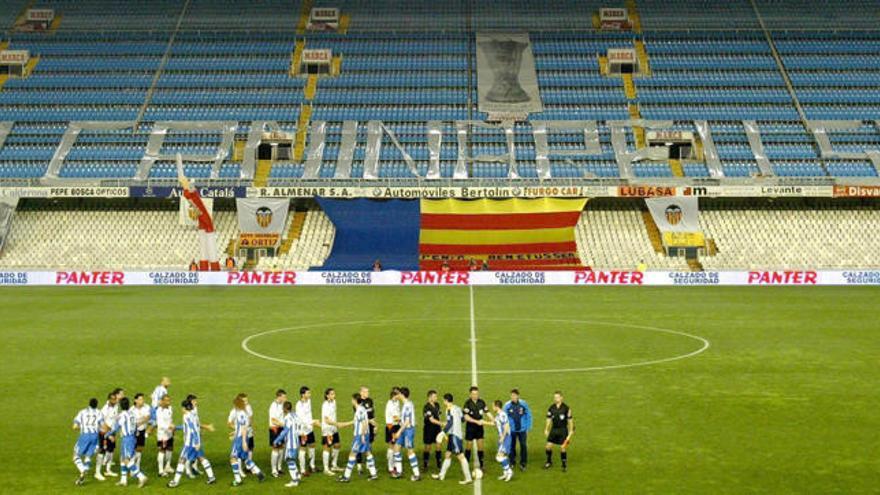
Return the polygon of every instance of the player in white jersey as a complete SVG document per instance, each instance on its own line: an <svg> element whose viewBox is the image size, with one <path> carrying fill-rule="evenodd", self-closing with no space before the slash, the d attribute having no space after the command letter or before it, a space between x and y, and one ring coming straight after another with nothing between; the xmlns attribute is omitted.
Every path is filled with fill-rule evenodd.
<svg viewBox="0 0 880 495"><path fill-rule="evenodd" d="M247 470L256 476L260 482L264 481L265 476L259 468L253 461L250 455L250 449L248 443L248 428L251 421L247 411L247 405L246 400L243 394L239 394L233 401L234 405L232 423L233 427L232 444L230 455L230 463L234 476L234 480L231 486L238 486L242 484L241 465L243 463Z"/></svg>
<svg viewBox="0 0 880 495"><path fill-rule="evenodd" d="M296 413L303 427L299 433L300 437L300 443L299 456L300 470L304 476L309 476L309 472L315 472L316 468L315 449L315 438L313 428L315 424L312 413L310 389L306 386L302 386L299 391L300 393L300 400L296 402L295 409ZM309 461L309 471L306 471L306 451L308 451Z"/></svg>
<svg viewBox="0 0 880 495"><path fill-rule="evenodd" d="M398 392L397 399L401 404L400 415L400 430L391 438L394 442L393 455L395 470L395 478L402 476L403 472L402 454L401 450L406 449L408 460L413 472L411 481L420 481L420 474L418 458L415 452L415 441L416 419L414 404L410 399L410 390L406 387L401 387Z"/></svg>
<svg viewBox="0 0 880 495"><path fill-rule="evenodd" d="M151 404L150 402L153 424L156 420L155 416L156 410L158 408L162 398L168 395L168 388L171 384L169 377L162 377L159 385L156 386L150 396Z"/></svg>
<svg viewBox="0 0 880 495"><path fill-rule="evenodd" d="M211 424L202 425L199 418L196 405L189 399L182 401L184 447L180 454L173 480L168 483L168 488L174 488L178 486L181 478L184 473L186 463L200 461L208 477L207 484L212 484L216 482L212 468L210 463L205 456L203 446L201 442L201 431L215 431Z"/></svg>
<svg viewBox="0 0 880 495"><path fill-rule="evenodd" d="M387 470L392 477L396 476L394 465L394 435L400 430L400 403L397 397L400 391L399 387L393 387L390 392L389 400L386 402L385 411L385 440L387 448L386 452Z"/></svg>
<svg viewBox="0 0 880 495"><path fill-rule="evenodd" d="M145 402L144 393L137 393L134 397L134 401L131 409L135 417L138 426L136 434L136 452L134 460L137 467L141 469L141 460L146 441L148 434L147 428L153 417L151 409Z"/></svg>
<svg viewBox="0 0 880 495"><path fill-rule="evenodd" d="M334 388L327 388L324 393L324 400L321 411L321 427L323 451L322 454L323 468L325 475L332 476L341 470L338 466L338 458L340 450L340 439L337 424L337 411L335 397L336 397Z"/></svg>
<svg viewBox="0 0 880 495"><path fill-rule="evenodd" d="M349 422L337 423L337 427L353 426L353 432L354 436L346 467L342 475L337 481L346 483L350 481L352 472L357 461L358 454L363 455L366 459L367 468L370 474L369 480L373 481L378 479L374 457L371 449L370 432L370 427L368 413L362 402L366 400L358 393L352 394L352 404L355 409L354 419Z"/></svg>
<svg viewBox="0 0 880 495"><path fill-rule="evenodd" d="M287 402L287 393L282 389L277 389L275 399L270 405L269 410L269 444L272 449L271 458L271 473L273 477L279 477L283 469L285 450L284 445L278 445L275 441L284 427L285 416L284 409L284 403Z"/></svg>
<svg viewBox="0 0 880 495"><path fill-rule="evenodd" d="M464 455L463 444L463 430L462 426L464 415L462 408L453 404L453 395L447 392L444 396L444 404L446 408L446 424L442 432L438 436L437 443L442 443L444 437L448 437L447 448L442 466L439 474L431 474L432 478L439 480L444 480L446 473L451 465L453 455L458 458L465 479L459 482L461 484L468 484L472 482L467 460Z"/></svg>
<svg viewBox="0 0 880 495"><path fill-rule="evenodd" d="M285 451L282 457L286 457L288 469L291 479L292 480L284 486L291 488L298 486L300 482L300 473L297 465L297 461L300 441L298 432L304 427L297 416L293 412L294 405L290 401L285 401L282 405L283 420L282 423L283 427L277 434L273 443L273 447L281 447Z"/></svg>
<svg viewBox="0 0 880 495"><path fill-rule="evenodd" d="M514 474L509 457L511 452L512 440L509 419L507 414L503 409L503 403L499 400L494 400L493 409L495 413L494 421L490 420L483 420L484 425L490 426L494 425L498 433L498 451L495 459L502 465L503 474L497 479L507 482L511 480Z"/></svg>
<svg viewBox="0 0 880 495"><path fill-rule="evenodd" d="M135 462L137 438L137 431L139 426L135 412L131 409L131 405L128 398L123 397L119 402L121 413L117 416L115 427L110 433L114 434L118 433L120 437L120 468L121 476L117 486L127 486L127 482L129 473L134 477L138 479L138 486L143 488L148 478L142 473ZM149 416L143 419L144 424L149 420Z"/></svg>
<svg viewBox="0 0 880 495"><path fill-rule="evenodd" d="M173 473L175 471L171 467L174 443L175 426L173 420L173 410L170 396L166 395L161 398L157 404L155 415L157 446L157 460L159 476L164 477Z"/></svg>
<svg viewBox="0 0 880 495"><path fill-rule="evenodd" d="M247 452L248 457L252 460L253 458L254 444L253 427L252 423L253 411L246 393L239 393L236 397L236 399L242 399L245 405L245 411L248 417L247 436L246 442L248 447ZM237 414L235 406L230 411L227 421L227 425L231 428L235 428L235 418ZM246 477L245 471L243 467L243 463L239 464L240 471L239 473L242 478Z"/></svg>
<svg viewBox="0 0 880 495"><path fill-rule="evenodd" d="M73 453L73 461L79 471L79 475L76 481L76 485L80 485L84 484L86 475L91 465L91 461L97 449L99 440L99 432L103 423L103 417L101 413L97 408L99 402L95 397L89 400L88 407L80 410L74 419L73 424L73 430L79 430L79 435Z"/></svg>
<svg viewBox="0 0 880 495"><path fill-rule="evenodd" d="M114 477L118 475L112 471L112 460L116 445L116 438L109 432L115 428L116 418L119 413L118 401L122 396L122 389L117 388L108 394L106 404L101 408L101 412L104 422L99 433L99 442L98 453L96 459L95 478L99 480L104 481L104 475Z"/></svg>

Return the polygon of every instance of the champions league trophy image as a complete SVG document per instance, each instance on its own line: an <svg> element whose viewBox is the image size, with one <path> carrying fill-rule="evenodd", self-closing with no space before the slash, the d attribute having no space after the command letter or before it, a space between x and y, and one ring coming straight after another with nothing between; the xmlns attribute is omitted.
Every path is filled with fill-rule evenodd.
<svg viewBox="0 0 880 495"><path fill-rule="evenodd" d="M488 101L500 103L522 103L530 101L530 97L520 85L519 76L523 51L528 47L527 43L511 40L494 40L480 42L479 47L484 51L488 64L494 75L493 85L486 95Z"/></svg>

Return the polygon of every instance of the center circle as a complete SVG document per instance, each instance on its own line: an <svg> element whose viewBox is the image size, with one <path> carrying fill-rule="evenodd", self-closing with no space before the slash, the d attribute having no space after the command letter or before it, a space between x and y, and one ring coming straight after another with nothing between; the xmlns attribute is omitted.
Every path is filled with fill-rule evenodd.
<svg viewBox="0 0 880 495"><path fill-rule="evenodd" d="M253 356L270 361L312 368L365 372L457 375L471 374L470 363L469 318L409 318L400 319L313 323L269 330L247 336L241 343L242 349ZM639 367L676 361L699 355L711 346L706 338L673 329L617 322L573 319L476 318L478 361L490 360L494 354L509 351L504 347L519 339L506 332L525 331L541 332L545 340L558 336L565 339L566 360L561 361L564 367L544 368L512 367L503 369L478 369L479 374L577 373ZM288 347L301 350L303 356L314 354L317 350L304 348L303 341L316 346L318 350L333 349L332 343L341 338L355 338L350 333L365 328L375 329L372 337L383 337L378 342L364 339L363 355L376 357L389 356L402 356L411 362L423 356L413 355L412 337L418 337L421 348L429 349L424 353L450 367L433 369L426 368L353 366L286 358L265 349L267 339L271 350ZM598 353L594 358L604 362L584 366L583 356L571 355L571 349ZM591 345L584 340L589 334L607 334L604 340L595 338ZM450 324L460 329L460 336L449 337ZM667 342L670 337L678 341L691 342L687 349L679 349L683 344ZM659 347L667 351L663 356L650 355ZM337 329L347 333L327 332L326 329ZM621 354L620 362L608 362ZM526 347L520 351L530 353L535 351ZM511 359L507 355L504 366L509 365ZM328 357L336 353L327 351Z"/></svg>

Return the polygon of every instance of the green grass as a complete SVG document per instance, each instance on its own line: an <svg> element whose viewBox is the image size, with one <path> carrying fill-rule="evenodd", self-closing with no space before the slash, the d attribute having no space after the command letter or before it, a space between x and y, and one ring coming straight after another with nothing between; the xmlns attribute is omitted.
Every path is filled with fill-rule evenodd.
<svg viewBox="0 0 880 495"><path fill-rule="evenodd" d="M648 366L564 374L479 374L485 399L506 398L509 388L518 386L539 417L530 437L530 469L506 485L494 479L500 471L493 459L495 434L490 430L484 493L876 493L880 438L880 326L877 319L878 288L475 288L478 366L487 371L608 366L688 354L702 345L693 339L613 323L667 328L701 336L712 342L707 352L686 359ZM72 418L91 396L103 397L115 385L149 394L161 375L172 376L171 394L176 401L190 391L199 395L202 421L220 427L203 442L220 480L216 487L184 479L180 492L228 493L231 476L226 458L229 446L224 423L234 393L247 391L255 404L258 465L268 467L265 427L268 405L277 386L291 391L306 383L317 391L332 386L344 397L362 383L371 386L381 413L389 386L405 383L414 391L418 408L428 387L453 392L461 400L470 384L469 300L467 288L14 288L0 290L3 354L0 378L0 491L8 493L70 492L76 474L69 453L77 435L69 429ZM577 419L568 473L543 471L542 417L554 390L563 389ZM454 466L446 483L355 479L351 486L339 486L323 476L306 479L299 491L310 493L473 493L455 483L459 474ZM446 369L460 374L392 373L320 369L259 359L242 351L241 342L248 335L273 329L356 321L374 323L304 328L274 333L251 340L252 350L286 360L368 368ZM144 463L152 492L165 491L164 482L154 476L154 443L149 441ZM240 493L285 491L279 479L258 486L250 477ZM120 492L117 487L92 481L81 492ZM377 444L377 460L384 466L384 445ZM351 439L348 429L343 436L343 456ZM349 409L340 404L340 419L349 419ZM312 400L317 415L320 400Z"/></svg>

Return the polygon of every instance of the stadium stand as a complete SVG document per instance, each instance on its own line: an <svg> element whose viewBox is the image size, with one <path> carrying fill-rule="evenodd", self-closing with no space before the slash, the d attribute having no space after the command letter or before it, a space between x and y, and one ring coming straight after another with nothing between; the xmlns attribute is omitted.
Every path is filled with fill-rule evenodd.
<svg viewBox="0 0 880 495"><path fill-rule="evenodd" d="M875 248L880 242L880 205L849 200L714 199L701 201L701 225L714 249L699 256L699 262L706 270L880 268ZM197 240L192 229L177 224L177 210L172 201L152 201L112 205L102 201L63 201L50 206L31 199L18 208L0 264L1 269L49 269L71 265L85 270L114 269L144 270L181 269L187 266L197 251ZM598 199L588 202L574 231L582 264L597 269L631 270L643 261L650 270L691 270L685 258L664 255L640 199ZM252 268L260 270L306 270L321 267L330 255L336 228L316 204L309 202L289 212L280 256L262 258ZM218 237L218 254L225 259L238 232L234 209L231 204L214 211ZM345 269L369 270L372 257L361 267L349 266ZM238 267L246 260L237 258Z"/></svg>
<svg viewBox="0 0 880 495"><path fill-rule="evenodd" d="M752 269L767 268L808 269L815 266L832 269L857 267L872 268L880 267L876 251L880 238L880 210L876 204L869 205L851 202L809 201L787 201L720 200L707 203L701 216L704 229L717 246L717 254L699 258L705 269Z"/></svg>
<svg viewBox="0 0 880 495"><path fill-rule="evenodd" d="M126 206L78 202L62 202L54 205L39 204L37 208L31 209L25 204L20 205L11 228L10 236L0 261L5 268L47 269L62 266L81 266L85 269L118 269L136 267L144 270L173 268L178 270L186 267L198 251L198 240L191 229L180 228L177 224L178 212L176 208L157 209L156 203ZM235 211L215 211L214 219L218 234L218 246L226 246L234 231Z"/></svg>
<svg viewBox="0 0 880 495"><path fill-rule="evenodd" d="M231 0L135 1L114 9L112 0L45 0L38 5L58 12L47 33L12 29L0 38L0 48L30 51L27 77L0 78L0 124L12 126L0 149L0 180L13 184L59 183L169 185L177 180L172 154L183 153L185 173L201 185L272 186L327 184L335 180L388 184L429 176L434 158L440 162L434 179L455 183L460 153L494 158L466 164L466 174L474 183L516 185L541 178L535 128L548 121L597 121L598 153L565 156L551 152L549 177L567 183L616 184L621 174L611 123L631 119L671 121L671 130L699 133L698 121L708 122L718 156L717 169L699 151L694 159L647 159L632 163L634 179L747 181L754 176L828 184L837 179L877 180L879 167L868 158L823 156L809 123L826 120L854 121L851 127L828 129L829 141L837 151L854 154L880 148L880 37L871 14L877 6L866 0L840 0L817 10L806 0L647 0L623 2L633 31L602 31L596 27L595 13L610 2L563 0L548 5L526 0L450 0L440 9L427 0L405 3L341 0L238 2ZM165 203L133 202L118 211L100 202L51 204L25 201L12 218L0 267L48 268L71 263L87 268L180 268L190 261L197 241L174 223L176 213ZM715 247L698 261L709 269L796 266L875 266L869 252L877 234L849 228L834 241L814 232L833 232L834 221L845 226L876 222L876 207L845 203L704 201L703 227ZM503 130L469 123L460 151L458 121L485 121L478 103L475 33L485 30L528 31L544 110L513 126L516 168L497 158L509 149ZM575 231L583 264L603 268L632 268L642 260L654 269L694 269L694 260L664 256L640 200L590 200ZM337 236L327 216L314 204L290 211L280 257L258 261L256 268L307 269L323 265ZM246 166L244 144L259 121L274 121L283 136L293 136L291 155ZM338 31L306 31L309 7L338 7L344 16ZM394 134L413 162L384 138L378 171L365 170L369 134L383 128ZM632 47L640 63L638 72L609 78L607 50ZM168 130L155 163L144 160L153 131L168 122L216 121L218 125ZM331 78L301 74L303 53L314 50L332 50ZM55 156L71 121L126 123L113 129L83 129L65 157ZM221 251L227 252L237 231L230 207L216 211ZM551 150L574 150L583 146L583 129L548 134ZM0 26L19 25L29 2L0 0ZM646 147L647 127L624 130L627 149ZM774 237L788 222L803 227L796 235ZM436 157L428 140L430 133L443 138ZM134 249L151 236L162 239L147 250ZM118 238L130 239L125 249L114 249ZM345 157L342 149L354 142L353 153ZM231 128L232 138L217 129Z"/></svg>
<svg viewBox="0 0 880 495"><path fill-rule="evenodd" d="M530 31L545 110L530 121L569 120L673 119L677 129L693 131L692 119L711 122L724 172L729 177L746 177L759 171L741 121L758 120L773 174L786 177L876 177L877 171L865 160L820 160L798 112L801 106L807 119L876 119L880 114L877 86L879 36L858 13L870 5L857 0L836 3L826 16L804 16L802 1L757 2L757 14L750 2L649 1L627 4L640 21L635 33L584 29L603 2L556 2L552 10L528 1L448 2L441 14L427 1L409 2L406 9L360 1L314 2L317 6L338 6L352 22L343 32L305 32L294 28L298 12L308 3L262 2L254 5L226 2L133 2L123 11L107 8L110 0L89 0L85 2L41 1L63 15L54 34L11 32L8 48L28 50L39 59L30 78L8 80L0 91L0 120L17 122L0 153L0 178L33 179L43 177L68 120L133 121L136 128L81 137L59 171L60 178L134 178L154 122L166 120L237 121L236 138L243 141L252 120L275 120L289 133L320 120L329 123L317 178L363 177L367 120L382 120L414 157L420 176L428 169L425 121L443 120L440 177L452 177L457 152L454 120L485 118L476 108L473 33L481 29L521 29ZM608 126L599 125L602 154L573 158L551 156L551 176L561 178L597 178L618 176ZM626 92L620 79L601 76L600 67L608 47L635 46L650 67L650 77L635 77ZM342 70L338 77L322 78L311 89L307 78L289 76L291 60L303 48L331 48ZM684 163L682 167L661 160L636 165L637 177L709 176L702 162ZM532 125L520 124L515 131L519 178L536 178ZM303 178L302 155L312 137L300 130L297 160L282 160L263 172L274 183ZM207 153L217 149L218 137L170 134L163 152ZM355 153L350 168L336 171L343 120L357 120ZM504 152L504 134L484 129L472 133L468 143L474 155ZM407 178L413 175L394 146L382 149L380 178ZM508 178L512 173L504 163L476 163L468 170L474 179ZM241 157L231 153L219 170L218 179L238 179L241 175ZM855 148L876 144L877 133L845 132L846 145ZM187 172L195 178L211 177L211 169L200 162L187 162ZM150 172L150 179L171 178L173 170L167 162L159 161ZM11 25L24 2L7 2L5 25ZM550 146L572 145L577 135L552 134ZM627 140L634 145L641 137L629 131ZM797 102L785 85L790 77Z"/></svg>
<svg viewBox="0 0 880 495"><path fill-rule="evenodd" d="M148 200L123 204L85 201L63 201L50 205L40 202L20 205L11 226L8 241L0 257L0 266L6 269L49 269L61 266L76 266L88 270L112 270L129 269L152 270L179 270L187 267L198 249L198 241L193 229L178 225L178 209L173 203ZM285 239L290 241L277 258L264 258L257 268L268 269L307 270L321 265L329 254L333 241L334 230L328 219L320 210L314 208L306 211L291 211L286 222ZM238 231L234 205L229 205L224 209L215 210L214 219L217 236L218 255L222 260L230 253L229 248ZM243 266L247 260L237 257L237 266ZM297 225L296 216L303 216Z"/></svg>

